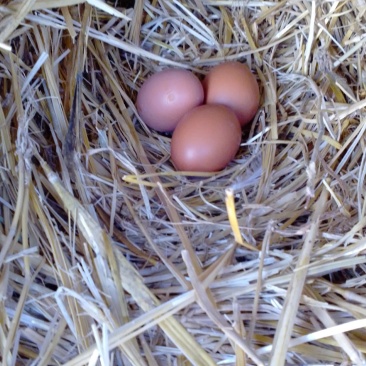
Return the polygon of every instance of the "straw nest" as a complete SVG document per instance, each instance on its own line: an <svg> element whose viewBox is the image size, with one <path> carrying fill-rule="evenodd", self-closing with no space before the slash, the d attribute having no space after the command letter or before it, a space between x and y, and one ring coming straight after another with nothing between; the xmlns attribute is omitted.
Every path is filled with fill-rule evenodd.
<svg viewBox="0 0 366 366"><path fill-rule="evenodd" d="M366 101L365 36L366 4L365 0L319 1L160 0L127 2L94 0L21 0L2 2L0 28L1 107L0 112L0 356L2 365L217 365L256 365L365 364L366 343L365 256L365 113ZM245 61L257 76L261 90L261 106L251 126L244 132L242 146L234 161L220 173L194 176L175 171L169 157L170 137L150 130L137 115L134 103L140 84L153 72L168 66L188 68L202 78L209 68L225 60Z"/></svg>

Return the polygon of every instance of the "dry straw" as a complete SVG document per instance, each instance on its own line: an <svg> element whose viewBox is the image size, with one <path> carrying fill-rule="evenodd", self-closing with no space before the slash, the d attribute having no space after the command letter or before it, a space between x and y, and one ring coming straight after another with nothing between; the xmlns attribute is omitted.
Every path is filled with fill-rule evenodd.
<svg viewBox="0 0 366 366"><path fill-rule="evenodd" d="M0 361L2 365L164 365L366 365L365 237L366 113L366 87L365 42L366 2L362 0L325 1L307 0L274 1L206 0L101 1L15 0L0 4ZM261 107L251 126L244 132L242 146L235 159L224 171L213 174L189 174L175 171L169 156L170 136L151 131L138 116L134 103L139 86L153 72L171 66L190 69L201 78L210 67L227 60L245 61L258 77L261 90Z"/></svg>

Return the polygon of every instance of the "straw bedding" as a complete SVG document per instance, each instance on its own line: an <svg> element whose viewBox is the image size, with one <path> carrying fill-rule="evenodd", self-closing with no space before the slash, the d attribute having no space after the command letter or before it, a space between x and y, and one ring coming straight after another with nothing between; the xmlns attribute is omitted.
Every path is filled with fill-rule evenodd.
<svg viewBox="0 0 366 366"><path fill-rule="evenodd" d="M365 52L365 25L366 4L365 0L323 1L297 0L283 1L187 0L182 2L169 0L137 1L24 0L2 2L0 28L0 356L2 365L271 365L365 365L366 315L365 284L365 127L366 85ZM253 122L243 133L243 143L234 161L220 173L201 175L176 172L169 158L170 136L151 131L138 117L134 103L139 86L152 73L165 67L184 67L202 77L209 68L225 60L245 61L257 76L261 90L261 106Z"/></svg>

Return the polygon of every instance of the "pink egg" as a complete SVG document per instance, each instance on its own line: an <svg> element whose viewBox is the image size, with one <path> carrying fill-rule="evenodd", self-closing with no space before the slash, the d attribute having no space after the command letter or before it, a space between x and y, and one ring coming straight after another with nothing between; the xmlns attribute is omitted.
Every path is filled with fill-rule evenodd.
<svg viewBox="0 0 366 366"><path fill-rule="evenodd" d="M203 85L205 93L205 103L210 104L222 104L232 109L237 116L242 126L252 121L259 107L260 95L259 87L256 79L247 65L237 62L226 62L213 67L208 73L203 81Z"/></svg>
<svg viewBox="0 0 366 366"><path fill-rule="evenodd" d="M180 69L166 69L151 76L141 87L137 97L137 109L140 116L146 125L158 131L165 132L173 131L184 114L203 103L204 95L202 84L194 74L189 71Z"/></svg>
<svg viewBox="0 0 366 366"><path fill-rule="evenodd" d="M174 131L171 142L171 158L177 170L203 172L214 172L223 169L235 156L239 148L241 141L241 126L234 112L230 109L222 105L203 105L197 107L185 114Z"/></svg>

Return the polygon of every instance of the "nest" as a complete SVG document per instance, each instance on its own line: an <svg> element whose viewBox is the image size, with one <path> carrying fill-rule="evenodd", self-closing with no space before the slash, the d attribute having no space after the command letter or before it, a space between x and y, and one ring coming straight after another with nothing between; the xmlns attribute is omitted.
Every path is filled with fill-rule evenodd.
<svg viewBox="0 0 366 366"><path fill-rule="evenodd" d="M2 1L0 27L0 358L3 365L242 365L365 365L366 351L365 248L365 131L366 83L364 26L366 5L364 0L341 1L159 0L147 1L57 0ZM144 80L154 72L170 66L189 69L201 78L211 67L228 59L247 63L259 80L262 104L253 122L243 133L243 143L234 161L221 172L194 175L176 171L170 160L170 136L150 130L139 117L135 107L136 94Z"/></svg>

